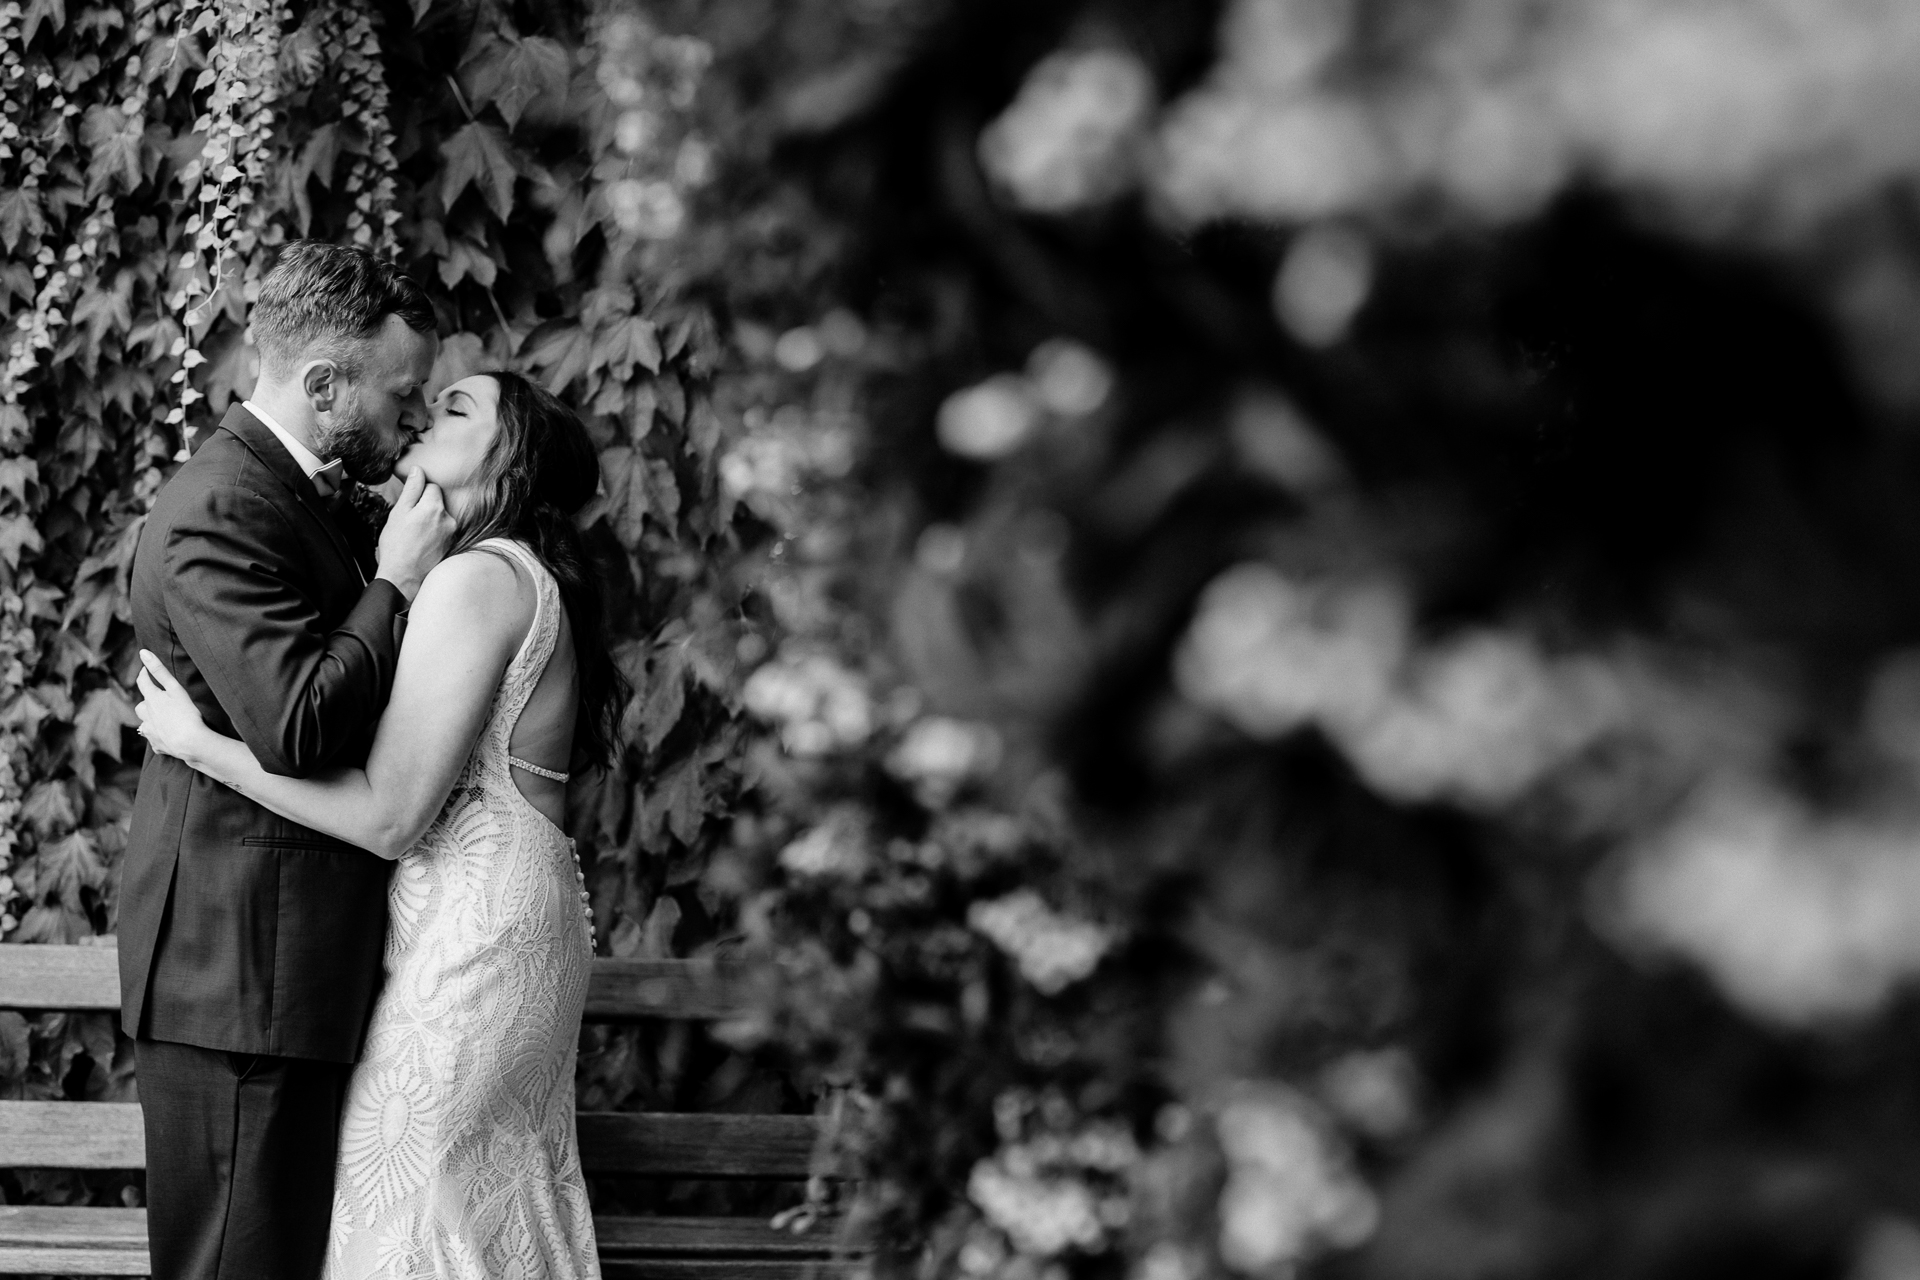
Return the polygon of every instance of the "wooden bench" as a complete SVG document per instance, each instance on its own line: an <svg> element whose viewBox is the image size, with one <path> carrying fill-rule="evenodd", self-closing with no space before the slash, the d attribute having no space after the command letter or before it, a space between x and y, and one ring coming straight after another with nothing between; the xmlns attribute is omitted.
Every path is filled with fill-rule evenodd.
<svg viewBox="0 0 1920 1280"><path fill-rule="evenodd" d="M818 1172L819 1123L806 1116L581 1112L578 1119L581 1160L588 1175L684 1179L804 1180ZM609 1280L777 1280L844 1275L856 1254L833 1223L822 1222L806 1235L783 1230L760 1218L595 1215L602 1270ZM0 1205L0 1274L147 1275L146 1211L128 1208ZM137 1103L0 1101L0 1167L114 1170L145 1168L144 1133ZM595 959L586 1014L588 1021L626 1021L640 1018L709 1019L723 1017L739 1008L740 973L702 962ZM0 1010L118 1012L117 954L109 947L0 945Z"/></svg>

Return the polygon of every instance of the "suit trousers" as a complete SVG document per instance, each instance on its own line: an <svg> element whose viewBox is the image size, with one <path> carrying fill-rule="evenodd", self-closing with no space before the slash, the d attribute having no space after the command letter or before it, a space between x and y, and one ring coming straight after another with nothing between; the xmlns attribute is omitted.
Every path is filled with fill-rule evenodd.
<svg viewBox="0 0 1920 1280"><path fill-rule="evenodd" d="M235 1053L143 1038L136 1041L138 1090L144 1114L148 1158L147 1205L153 1280L315 1280L322 1273L331 1212L338 1129L352 1064Z"/></svg>

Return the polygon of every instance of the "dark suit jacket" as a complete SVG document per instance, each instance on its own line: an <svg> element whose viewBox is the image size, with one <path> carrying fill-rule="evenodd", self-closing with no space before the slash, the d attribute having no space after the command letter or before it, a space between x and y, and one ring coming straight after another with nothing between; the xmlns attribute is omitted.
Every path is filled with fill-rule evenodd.
<svg viewBox="0 0 1920 1280"><path fill-rule="evenodd" d="M332 514L282 444L252 415L237 405L160 492L140 538L130 583L138 643L160 657L188 690L211 728L244 740L268 772L292 776L363 762L391 687L407 602L395 587L371 577L371 540L349 511ZM120 874L118 928L124 1028L129 1034L223 1050L345 1062L356 1060L381 974L390 862L278 816L176 761L147 752Z"/></svg>

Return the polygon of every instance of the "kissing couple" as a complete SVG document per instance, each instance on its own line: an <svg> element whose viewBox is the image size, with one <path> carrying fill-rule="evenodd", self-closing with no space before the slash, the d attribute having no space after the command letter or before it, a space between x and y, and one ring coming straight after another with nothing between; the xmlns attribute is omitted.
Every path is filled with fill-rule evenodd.
<svg viewBox="0 0 1920 1280"><path fill-rule="evenodd" d="M160 491L139 540L131 583L146 754L121 874L119 939L124 1028L134 1039L147 1146L149 1239L155 1280L591 1278L600 1274L574 1119L574 1060L594 941L583 875L562 824L568 772L608 761L624 687L605 642L597 584L573 517L596 493L597 454L580 420L553 396L512 372L477 373L425 400L438 346L430 300L406 273L360 250L304 241L288 244L263 282L249 321L262 362L257 385ZM346 479L376 486L398 475L405 483L376 541L342 491Z"/></svg>

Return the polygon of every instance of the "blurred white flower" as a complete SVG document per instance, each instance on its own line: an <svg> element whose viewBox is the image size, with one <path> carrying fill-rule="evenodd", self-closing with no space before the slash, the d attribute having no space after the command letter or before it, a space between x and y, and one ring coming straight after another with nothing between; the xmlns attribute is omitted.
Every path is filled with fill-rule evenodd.
<svg viewBox="0 0 1920 1280"><path fill-rule="evenodd" d="M1352 1170L1349 1155L1310 1101L1285 1086L1268 1085L1248 1090L1219 1110L1215 1130L1230 1172L1219 1202L1221 1260L1236 1270L1257 1273L1289 1267L1329 1249L1351 1248L1371 1236L1380 1215L1374 1194Z"/></svg>
<svg viewBox="0 0 1920 1280"><path fill-rule="evenodd" d="M1920 169L1907 124L1920 112L1920 84L1910 72L1920 51L1920 8L1904 0L1864 0L1844 5L1768 0L1736 4L1675 4L1665 0L1500 0L1458 6L1403 5L1422 16L1418 39L1394 38L1390 72L1356 83L1327 73L1343 54L1372 55L1375 32L1403 29L1391 19L1363 27L1342 0L1232 0L1222 18L1218 62L1206 81L1165 112L1150 184L1168 208L1186 220L1248 215L1297 222L1368 211L1436 192L1470 215L1500 220L1526 216L1579 174L1668 197L1667 205L1711 221L1759 207L1801 227Z"/></svg>
<svg viewBox="0 0 1920 1280"><path fill-rule="evenodd" d="M1314 720L1331 726L1368 722L1383 704L1408 647L1408 606L1400 589L1380 583L1314 587L1295 583L1270 566L1252 562L1227 571L1203 592L1194 622L1174 656L1174 678L1183 695L1257 737L1280 736Z"/></svg>
<svg viewBox="0 0 1920 1280"><path fill-rule="evenodd" d="M1070 339L1056 338L1040 343L1029 355L1027 373L1038 400L1049 410L1064 417L1078 417L1095 412L1107 399L1113 387L1113 374L1106 361L1090 347Z"/></svg>
<svg viewBox="0 0 1920 1280"><path fill-rule="evenodd" d="M652 139L657 127L655 119L644 110L630 109L621 113L616 122L615 134L616 146L625 154L632 155L643 151Z"/></svg>
<svg viewBox="0 0 1920 1280"><path fill-rule="evenodd" d="M1092 1250L1104 1244L1110 1231L1125 1226L1129 1216L1128 1198L1114 1180L1136 1166L1141 1152L1125 1127L1112 1121L1091 1121L1071 1131L1044 1131L1020 1142L1013 1138L1025 1125L1031 1100L1007 1093L996 1100L996 1122L1005 1145L991 1157L976 1164L969 1178L969 1196L991 1222L1002 1230L1020 1253L1047 1258L1073 1248Z"/></svg>
<svg viewBox="0 0 1920 1280"><path fill-rule="evenodd" d="M1001 742L998 734L991 726L932 715L921 719L908 728L885 762L889 772L913 785L917 796L930 808L943 807L968 781L988 775L1000 762Z"/></svg>
<svg viewBox="0 0 1920 1280"><path fill-rule="evenodd" d="M958 572L965 562L968 542L965 532L957 526L942 521L928 525L916 541L915 562L922 569L937 576L947 576Z"/></svg>
<svg viewBox="0 0 1920 1280"><path fill-rule="evenodd" d="M1882 1216L1872 1220L1861 1230L1848 1280L1920 1280L1920 1227L1906 1217Z"/></svg>
<svg viewBox="0 0 1920 1280"><path fill-rule="evenodd" d="M1020 1252L1048 1258L1072 1248L1095 1249L1105 1240L1105 1229L1101 1219L1099 1198L1082 1180L1069 1176L1022 1176L1011 1172L998 1160L979 1161L969 1175L968 1196L993 1224L1005 1232Z"/></svg>
<svg viewBox="0 0 1920 1280"><path fill-rule="evenodd" d="M866 870L871 860L867 822L864 812L856 806L844 805L832 809L825 819L782 849L778 859L785 869L797 875L813 877L856 877Z"/></svg>
<svg viewBox="0 0 1920 1280"><path fill-rule="evenodd" d="M1199 94L1175 105L1168 113L1154 154L1160 158L1153 187L1166 206L1188 222L1244 213L1294 221L1308 221L1372 208L1390 189L1391 167L1385 146L1368 113L1353 103L1312 99L1266 104L1229 93Z"/></svg>
<svg viewBox="0 0 1920 1280"><path fill-rule="evenodd" d="M756 670L744 685L743 700L749 712L778 725L783 745L795 756L814 756L858 746L872 733L873 706L865 685L859 677L821 653L786 653Z"/></svg>
<svg viewBox="0 0 1920 1280"><path fill-rule="evenodd" d="M983 168L1017 205L1039 212L1059 213L1107 200L1126 190L1135 179L1138 143L1155 103L1152 75L1136 56L1120 50L1103 48L1058 52L1042 60L1029 73L1013 103L981 133L978 150Z"/></svg>
<svg viewBox="0 0 1920 1280"><path fill-rule="evenodd" d="M1257 49L1259 57L1228 57L1222 71L1248 90L1275 97L1298 91L1343 47L1351 34L1354 0L1250 0L1229 5L1222 17L1219 46L1223 51Z"/></svg>
<svg viewBox="0 0 1920 1280"><path fill-rule="evenodd" d="M1026 980L1044 995L1053 995L1091 974L1114 941L1114 934L1102 926L1054 912L1035 891L1022 889L1000 899L972 904L967 923L1013 959Z"/></svg>
<svg viewBox="0 0 1920 1280"><path fill-rule="evenodd" d="M677 234L684 223L685 211L680 195L671 184L663 181L643 181L635 179L622 179L611 184L607 190L608 201L616 220L624 232L642 239L667 239Z"/></svg>
<svg viewBox="0 0 1920 1280"><path fill-rule="evenodd" d="M729 494L739 499L755 495L784 500L793 496L810 475L843 476L853 467L854 434L849 423L830 414L810 415L796 405L783 406L768 423L762 414L751 412L745 416L750 433L735 443L722 457L719 464L721 482Z"/></svg>
<svg viewBox="0 0 1920 1280"><path fill-rule="evenodd" d="M1006 456L1024 444L1040 422L1040 408L1028 378L1003 372L948 396L938 412L936 424L937 436L944 447L960 456L980 460L991 460Z"/></svg>
<svg viewBox="0 0 1920 1280"><path fill-rule="evenodd" d="M790 435L768 433L751 435L739 441L721 458L719 470L722 482L727 491L735 497L743 497L753 493L788 496L798 487L806 460L803 447Z"/></svg>
<svg viewBox="0 0 1920 1280"><path fill-rule="evenodd" d="M868 335L864 322L853 312L845 308L835 308L823 316L816 328L822 343L829 352L844 359L859 354L866 344Z"/></svg>
<svg viewBox="0 0 1920 1280"><path fill-rule="evenodd" d="M715 167L713 147L702 139L690 137L683 140L675 155L674 176L676 181L688 188L696 188L705 184L712 178Z"/></svg>
<svg viewBox="0 0 1920 1280"><path fill-rule="evenodd" d="M1920 972L1920 827L1814 818L1788 796L1752 781L1724 780L1709 784L1667 829L1645 840L1630 853L1613 895L1599 899L1604 919L1631 944L1677 953L1700 965L1731 999L1750 1012L1782 1024L1801 1025L1864 1015L1878 1007L1898 984Z"/></svg>
<svg viewBox="0 0 1920 1280"><path fill-rule="evenodd" d="M1334 223L1309 228L1292 240L1276 278L1273 291L1275 313L1285 326L1302 344L1318 348L1333 345L1345 336L1353 318L1364 303L1373 283L1372 252L1365 238L1352 229Z"/></svg>
<svg viewBox="0 0 1920 1280"><path fill-rule="evenodd" d="M821 362L825 354L822 344L812 328L801 326L785 331L776 342L773 351L774 360L783 367L794 372L805 372Z"/></svg>
<svg viewBox="0 0 1920 1280"><path fill-rule="evenodd" d="M1142 1255L1132 1271L1132 1280L1197 1280L1206 1274L1206 1260L1201 1250L1165 1240L1155 1243Z"/></svg>
<svg viewBox="0 0 1920 1280"><path fill-rule="evenodd" d="M1627 718L1624 696L1602 663L1590 659L1547 662L1529 641L1512 633L1486 631L1465 636L1418 656L1404 693L1382 704L1379 714L1367 721L1334 726L1337 738L1361 774L1378 790L1400 799L1424 800L1442 797L1481 807L1502 806Z"/></svg>
<svg viewBox="0 0 1920 1280"><path fill-rule="evenodd" d="M1278 737L1310 724L1322 729L1372 787L1395 799L1421 801L1442 798L1487 809L1505 805L1628 718L1625 695L1607 665L1590 658L1547 660L1521 635L1479 632L1424 651L1411 650L1409 606L1400 589L1380 583L1296 583L1269 565L1255 563L1230 569L1204 591L1194 621L1174 656L1173 677L1183 696L1257 737Z"/></svg>
<svg viewBox="0 0 1920 1280"><path fill-rule="evenodd" d="M1335 488L1344 481L1345 470L1338 456L1292 402L1274 391L1260 390L1241 395L1228 418L1230 435L1238 460L1253 471L1304 497Z"/></svg>
<svg viewBox="0 0 1920 1280"><path fill-rule="evenodd" d="M1863 726L1869 740L1888 759L1902 763L1920 780L1920 650L1904 650L1880 661L1869 683L1863 711Z"/></svg>
<svg viewBox="0 0 1920 1280"><path fill-rule="evenodd" d="M1413 1059L1404 1049L1390 1047L1350 1052L1328 1064L1320 1073L1319 1094L1331 1109L1353 1127L1375 1138L1390 1139L1407 1131L1417 1121L1418 1076Z"/></svg>

